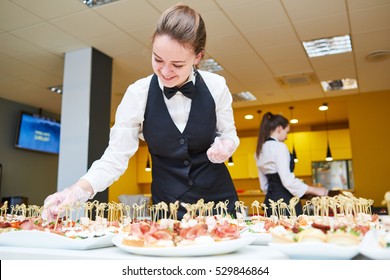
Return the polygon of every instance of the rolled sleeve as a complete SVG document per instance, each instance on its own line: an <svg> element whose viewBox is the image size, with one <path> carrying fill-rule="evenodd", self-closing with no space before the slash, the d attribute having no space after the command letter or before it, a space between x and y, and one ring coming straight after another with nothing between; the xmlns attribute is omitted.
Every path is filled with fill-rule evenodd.
<svg viewBox="0 0 390 280"><path fill-rule="evenodd" d="M114 126L110 129L110 137L109 144L102 157L94 162L89 170L82 178L88 181L91 185L95 193L103 191L119 178L127 169L129 160L135 153L138 149L139 145L139 138L142 132L142 126L147 97L151 76L140 80L129 86L120 104L117 109Z"/></svg>
<svg viewBox="0 0 390 280"><path fill-rule="evenodd" d="M109 186L118 179L127 169L129 160L138 149L139 139L138 141L139 128L118 128L112 127L110 134L110 142L102 157L93 163L87 174L81 177L90 183L95 193L105 190Z"/></svg>

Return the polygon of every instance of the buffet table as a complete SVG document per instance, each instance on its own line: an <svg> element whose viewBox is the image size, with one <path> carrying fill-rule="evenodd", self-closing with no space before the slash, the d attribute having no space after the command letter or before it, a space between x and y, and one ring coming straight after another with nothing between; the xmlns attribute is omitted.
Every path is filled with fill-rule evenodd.
<svg viewBox="0 0 390 280"><path fill-rule="evenodd" d="M359 261L358 265L355 260L368 259L361 255L354 257L352 261L344 262L337 260L324 261L320 260L307 262L303 261L290 260L288 256L269 246L259 245L248 245L232 253L208 256L188 257L156 257L131 254L115 246L96 249L82 250L52 249L4 246L0 246L0 258L2 262L2 278L9 279L15 275L15 270L21 279L35 277L44 280L58 279L69 279L70 275L76 273L78 279L100 279L123 280L125 275L135 280L158 279L168 279L172 280L187 279L242 279L246 277L250 279L285 279L294 275L299 275L303 271L309 275L314 275L320 271L322 276L326 276L326 279L335 276L335 270L340 278L347 278L366 279L375 271L380 275L386 274L387 264L382 261ZM334 269L324 269L324 264L333 268ZM43 268L44 274L38 268ZM167 274L159 274L165 271Z"/></svg>
<svg viewBox="0 0 390 280"><path fill-rule="evenodd" d="M104 260L127 260L160 259L163 257L154 257L131 254L120 249L114 246L113 247L85 250L48 249L40 248L16 247L4 246L0 246L0 259L3 260ZM211 256L193 257L197 260L217 259L220 260L232 260L236 259L245 260L284 260L289 258L286 255L268 246L262 246L248 245L235 252L227 254ZM175 257L167 257L171 259Z"/></svg>
<svg viewBox="0 0 390 280"><path fill-rule="evenodd" d="M28 238L23 238L24 247L17 243L0 246L0 260L5 264L1 274L8 275L7 279L14 275L16 270L20 279L38 276L42 280L51 280L55 274L57 280L69 279L69 273L77 272L77 279L121 279L125 276L129 276L135 280L155 279L154 276L161 276L160 271L168 274L161 274L171 280L182 279L198 279L202 274L202 279L223 279L214 277L220 276L224 279L236 279L240 276L259 277L266 279L270 277L274 279L285 279L295 273L299 274L303 270L309 274L314 274L321 270L323 275L333 276L334 270L324 270L324 262L327 258L325 252L324 259L310 262L309 267L305 261L298 261L287 253L275 247L270 243L266 245L253 244L249 245L244 244L236 250L230 253L222 253L210 255L205 255L205 248L196 251L203 253L196 256L178 256L178 252L171 256L158 256L142 255L128 252L115 242L116 236L112 240L116 245L109 245L101 248L81 249L61 249L56 246L47 248L39 247L35 248L40 241L37 239L33 241L33 234ZM337 253L335 259L327 260L326 264L333 267L342 266L338 273L339 278L358 278L364 274L366 279L371 271L384 272L387 266L381 261L369 261L366 256L359 254L349 257L354 261L340 262ZM53 246L49 238L44 238L41 244L43 246ZM368 260L358 262L361 269L356 270L357 265L354 260ZM192 251L184 246L180 250L181 254L185 251ZM175 272L183 272L185 276L181 274L171 274ZM42 268L46 272L41 274L42 270L36 268ZM225 247L232 243L226 242ZM60 240L59 244L65 245ZM257 238L255 242L261 242ZM312 260L309 256L306 260Z"/></svg>

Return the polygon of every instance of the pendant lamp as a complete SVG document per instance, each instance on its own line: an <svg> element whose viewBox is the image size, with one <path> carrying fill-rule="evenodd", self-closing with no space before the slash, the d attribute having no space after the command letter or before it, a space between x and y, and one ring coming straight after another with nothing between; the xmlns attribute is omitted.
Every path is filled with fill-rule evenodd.
<svg viewBox="0 0 390 280"><path fill-rule="evenodd" d="M294 142L294 137L293 128L292 124L294 124L298 122L298 120L293 118L293 111L294 107L292 106L289 107L290 111L290 118L292 138L292 154L294 162L297 163L298 161L297 153L296 152Z"/></svg>
<svg viewBox="0 0 390 280"><path fill-rule="evenodd" d="M326 161L332 161L333 159L330 148L329 143L328 141L327 146Z"/></svg>
<svg viewBox="0 0 390 280"><path fill-rule="evenodd" d="M148 154L147 159L145 170L146 172L150 172L151 170L151 165L149 157L149 156Z"/></svg>
<svg viewBox="0 0 390 280"><path fill-rule="evenodd" d="M228 165L229 166L234 166L234 164L232 156L230 158L229 156Z"/></svg>
<svg viewBox="0 0 390 280"><path fill-rule="evenodd" d="M298 161L298 160L295 148L293 145L292 155L295 163L299 162Z"/></svg>
<svg viewBox="0 0 390 280"><path fill-rule="evenodd" d="M324 111L325 117L326 132L327 138L327 146L326 157L326 161L333 161L333 159L329 143L329 137L328 124L327 111L329 108L327 103L323 103L322 106L319 107L319 110Z"/></svg>

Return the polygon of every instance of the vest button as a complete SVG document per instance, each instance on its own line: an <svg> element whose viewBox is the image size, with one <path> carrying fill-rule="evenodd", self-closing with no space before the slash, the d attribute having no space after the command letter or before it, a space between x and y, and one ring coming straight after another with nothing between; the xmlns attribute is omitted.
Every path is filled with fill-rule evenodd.
<svg viewBox="0 0 390 280"><path fill-rule="evenodd" d="M191 186L195 183L191 180L189 180L188 183L189 186Z"/></svg>
<svg viewBox="0 0 390 280"><path fill-rule="evenodd" d="M190 163L188 160L185 160L184 163L184 165L188 166Z"/></svg>
<svg viewBox="0 0 390 280"><path fill-rule="evenodd" d="M185 145L185 139L180 139L179 143L183 145L184 143Z"/></svg>

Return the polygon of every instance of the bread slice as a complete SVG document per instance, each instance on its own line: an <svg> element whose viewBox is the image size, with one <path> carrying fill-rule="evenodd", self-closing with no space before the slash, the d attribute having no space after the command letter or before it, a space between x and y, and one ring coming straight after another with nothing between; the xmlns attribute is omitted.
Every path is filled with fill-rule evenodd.
<svg viewBox="0 0 390 280"><path fill-rule="evenodd" d="M354 234L346 232L338 231L334 232L328 232L327 237L327 242L330 243L343 246L349 246L358 245L361 240L360 237Z"/></svg>
<svg viewBox="0 0 390 280"><path fill-rule="evenodd" d="M315 228L308 228L303 230L297 234L297 241L300 242L323 242L323 243L327 241L327 236L322 230Z"/></svg>
<svg viewBox="0 0 390 280"><path fill-rule="evenodd" d="M129 246L138 247L144 247L144 239L138 237L132 236L125 236L122 241L122 244Z"/></svg>

